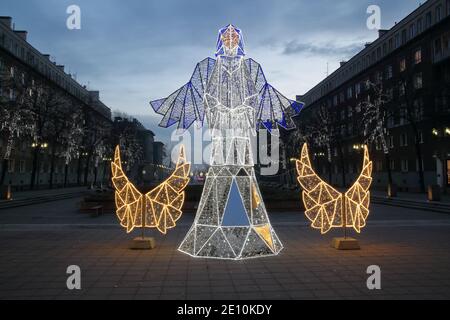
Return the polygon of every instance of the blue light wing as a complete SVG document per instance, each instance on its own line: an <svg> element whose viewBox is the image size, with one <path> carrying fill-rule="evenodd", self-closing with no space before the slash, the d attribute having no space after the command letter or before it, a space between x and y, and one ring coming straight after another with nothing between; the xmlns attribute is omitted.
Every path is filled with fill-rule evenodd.
<svg viewBox="0 0 450 320"><path fill-rule="evenodd" d="M166 128L178 123L178 129L187 129L196 121L203 122L205 113L204 102L204 92L210 76L213 70L215 64L215 60L211 58L207 58L198 63L189 82L166 98L152 101L150 103L154 111L164 117L159 125Z"/></svg>
<svg viewBox="0 0 450 320"><path fill-rule="evenodd" d="M294 101L287 98L268 83L260 64L252 59L246 59L245 62L252 81L259 95L258 109L256 111L258 123L271 131L279 126L288 130L296 127L292 118L298 115L304 106L303 103Z"/></svg>

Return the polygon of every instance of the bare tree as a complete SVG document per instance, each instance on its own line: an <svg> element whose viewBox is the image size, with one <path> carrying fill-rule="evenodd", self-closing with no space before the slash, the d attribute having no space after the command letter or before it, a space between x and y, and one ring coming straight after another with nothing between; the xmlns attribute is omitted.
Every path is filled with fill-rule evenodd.
<svg viewBox="0 0 450 320"><path fill-rule="evenodd" d="M392 111L387 107L392 98L392 97L385 93L382 82L375 83L367 81L366 85L370 90L366 101L358 103L363 115L361 120L361 124L363 128L365 144L375 143L380 145L385 156L385 164L388 175L388 184L392 187L393 183L389 148L387 142L388 130L387 125L388 119L392 117Z"/></svg>
<svg viewBox="0 0 450 320"><path fill-rule="evenodd" d="M332 114L327 106L324 104L319 107L314 118L315 120L312 124L311 132L310 136L313 143L316 146L320 149L325 151L326 155L327 165L328 168L329 182L331 182L332 176L332 150L331 146L333 142L334 137L333 122ZM345 176L343 179L345 180Z"/></svg>
<svg viewBox="0 0 450 320"><path fill-rule="evenodd" d="M7 70L5 67L0 70L0 86L4 93L0 97L0 133L6 142L6 146L2 158L3 158L2 171L0 175L0 185L4 184L5 177L8 170L8 164L12 154L14 146L20 141L23 141L24 137L31 136L35 128L32 119L32 115L28 105L28 101L30 93L28 84L23 76L19 78L15 74L14 69Z"/></svg>
<svg viewBox="0 0 450 320"><path fill-rule="evenodd" d="M420 192L425 193L425 184L423 162L423 156L421 146L421 133L419 129L419 124L422 120L424 115L423 112L423 106L417 93L422 87L422 82L421 73L415 73L414 65L412 61L406 61L410 67L402 72L399 85L400 95L400 101L404 102L400 105L400 115L411 129L413 134L419 180L419 184Z"/></svg>
<svg viewBox="0 0 450 320"><path fill-rule="evenodd" d="M71 162L80 152L82 146L82 142L84 131L84 120L83 116L82 107L72 99L71 104L71 111L68 117L68 122L61 134L59 141L61 145L61 155L64 160L64 187L68 186L67 185L68 179L68 172L69 166Z"/></svg>
<svg viewBox="0 0 450 320"><path fill-rule="evenodd" d="M34 189L36 183L39 183L40 154L48 145L48 139L53 139L50 120L53 112L61 103L61 96L55 87L45 84L36 82L31 89L29 103L32 114L35 127L33 138L33 143L34 149L33 153L32 168L30 183L30 189Z"/></svg>
<svg viewBox="0 0 450 320"><path fill-rule="evenodd" d="M110 137L110 128L106 126L104 121L94 112L96 111L85 110L85 131L83 142L83 149L85 155L84 178L84 185L88 185L88 180L91 161L94 165L94 179L96 179L98 166L100 157L104 154L104 147Z"/></svg>

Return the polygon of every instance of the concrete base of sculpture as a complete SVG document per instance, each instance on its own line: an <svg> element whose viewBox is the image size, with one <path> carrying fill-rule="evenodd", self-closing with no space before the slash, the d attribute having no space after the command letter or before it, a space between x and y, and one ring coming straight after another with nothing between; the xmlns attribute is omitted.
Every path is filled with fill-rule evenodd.
<svg viewBox="0 0 450 320"><path fill-rule="evenodd" d="M338 250L360 250L360 248L359 244L357 240L353 238L349 238L339 237L337 238L333 238L331 245L334 248Z"/></svg>
<svg viewBox="0 0 450 320"><path fill-rule="evenodd" d="M129 248L135 250L150 250L155 248L156 247L156 243L154 238L152 237L137 237L132 240L129 245Z"/></svg>

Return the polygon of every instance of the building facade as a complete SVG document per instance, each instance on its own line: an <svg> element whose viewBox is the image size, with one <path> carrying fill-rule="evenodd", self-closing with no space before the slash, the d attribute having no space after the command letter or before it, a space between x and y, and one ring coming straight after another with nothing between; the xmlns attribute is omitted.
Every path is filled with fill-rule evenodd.
<svg viewBox="0 0 450 320"><path fill-rule="evenodd" d="M445 188L450 187L450 0L429 0L389 30L379 30L379 37L347 62L342 62L340 68L298 99L306 103L306 107L297 119L298 126L308 132L308 126L317 119L319 110L325 110L329 113L332 124L331 167L327 160L327 149L322 146L312 146L312 152L318 169L324 178L339 186L350 185L359 174L362 158L360 145L366 142L367 133L363 127L364 110L361 106L366 102L374 99L372 87L381 88L385 102L385 109L390 111L386 118L384 131L388 149L387 154L378 141L373 141L369 146L372 159L374 163L374 188L385 189L389 181L388 167L390 168L392 181L400 191L424 191L424 186L435 185ZM290 154L297 157L298 151Z"/></svg>
<svg viewBox="0 0 450 320"><path fill-rule="evenodd" d="M66 73L63 66L51 61L49 55L41 53L27 42L27 31L13 30L12 17L0 17L0 68L2 76L19 83L24 87L28 84L40 83L59 96L71 101L84 112L84 126L90 124L91 129L90 136L83 142L85 146L70 163L67 169L65 162L55 151L54 162L50 160L51 141L56 139L48 138L48 140L37 143L30 137L23 137L13 147L12 153L6 166L3 160L0 165L6 168L6 172L3 183L11 185L15 190L25 190L31 187L42 188L53 186L89 184L106 180L109 174L106 154L99 160L94 160L95 143L107 137L112 127L111 110L101 102L98 91L90 91L85 87L79 84L71 75ZM5 86L3 80L0 89L1 100L11 103L18 98L14 88ZM0 135L0 154L4 156L6 146L5 135ZM96 137L97 141L91 141ZM33 173L32 167L36 168ZM33 160L38 162L33 164Z"/></svg>

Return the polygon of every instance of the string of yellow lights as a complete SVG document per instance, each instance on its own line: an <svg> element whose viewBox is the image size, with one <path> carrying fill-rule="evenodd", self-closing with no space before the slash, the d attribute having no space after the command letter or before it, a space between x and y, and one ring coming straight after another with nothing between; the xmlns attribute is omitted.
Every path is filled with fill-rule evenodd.
<svg viewBox="0 0 450 320"><path fill-rule="evenodd" d="M187 163L183 145L181 148L179 157L174 171L171 176L151 191L144 195L131 183L122 168L119 146L116 146L114 160L111 164L112 170L112 181L115 191L116 214L119 219L122 226L130 233L135 227L156 228L163 234L166 234L168 229L175 227L177 220L181 217L185 196L184 191L189 181L190 164Z"/></svg>

